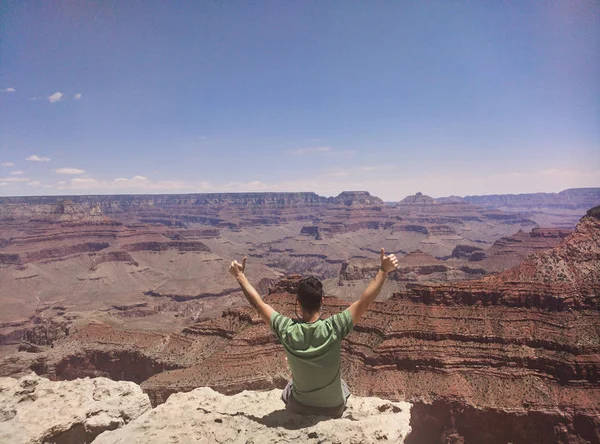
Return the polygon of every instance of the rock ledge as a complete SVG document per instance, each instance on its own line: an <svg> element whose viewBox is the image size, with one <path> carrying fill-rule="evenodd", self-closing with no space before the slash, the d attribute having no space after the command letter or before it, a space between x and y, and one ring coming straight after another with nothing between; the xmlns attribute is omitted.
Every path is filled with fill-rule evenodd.
<svg viewBox="0 0 600 444"><path fill-rule="evenodd" d="M0 378L0 442L13 444L26 443L88 443L104 431L118 428L151 409L148 397L139 386L131 382L116 382L106 378L89 378L56 382L32 375L20 379L8 378Z"/></svg>
<svg viewBox="0 0 600 444"><path fill-rule="evenodd" d="M187 442L202 443L239 443L243 444L258 443L302 442L327 443L376 443L385 442L402 443L410 431L410 414L411 404L404 402L393 402L376 398L350 397L347 408L342 417L337 419L314 416L301 416L287 412L280 398L281 390L274 390L263 392L247 391L231 396L222 395L207 387L202 387L186 393L175 393L164 403L121 428L103 433L95 440L94 444Z"/></svg>

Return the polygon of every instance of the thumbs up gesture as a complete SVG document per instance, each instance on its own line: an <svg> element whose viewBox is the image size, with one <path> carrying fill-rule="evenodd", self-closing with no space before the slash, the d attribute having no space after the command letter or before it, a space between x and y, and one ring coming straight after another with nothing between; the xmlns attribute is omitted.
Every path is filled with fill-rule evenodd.
<svg viewBox="0 0 600 444"><path fill-rule="evenodd" d="M398 264L398 260L394 254L386 255L383 247L382 246L380 255L381 261L381 270L385 272L385 273L389 273L397 268Z"/></svg>
<svg viewBox="0 0 600 444"><path fill-rule="evenodd" d="M246 264L247 257L244 257L241 264L235 260L231 262L229 269L229 273L233 276L237 278L239 276L244 273Z"/></svg>

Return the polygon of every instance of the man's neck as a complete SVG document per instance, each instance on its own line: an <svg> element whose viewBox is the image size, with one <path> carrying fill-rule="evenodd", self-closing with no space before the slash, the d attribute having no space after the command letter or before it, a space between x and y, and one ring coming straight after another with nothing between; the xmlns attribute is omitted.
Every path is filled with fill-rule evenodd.
<svg viewBox="0 0 600 444"><path fill-rule="evenodd" d="M304 322L311 323L317 321L320 317L320 311L317 311L313 313L307 313L307 312L303 310L302 314L302 318Z"/></svg>

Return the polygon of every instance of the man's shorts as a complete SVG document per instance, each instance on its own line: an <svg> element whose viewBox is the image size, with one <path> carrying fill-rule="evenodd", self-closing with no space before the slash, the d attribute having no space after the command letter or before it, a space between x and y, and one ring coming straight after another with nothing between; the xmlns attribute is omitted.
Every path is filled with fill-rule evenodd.
<svg viewBox="0 0 600 444"><path fill-rule="evenodd" d="M302 404L295 399L293 395L293 386L292 381L289 381L282 393L281 398L286 405L286 409L299 414L308 415L321 415L335 417L340 417L343 413L345 409L347 400L351 394L345 381L342 378L341 382L344 401L341 405L332 407L309 406Z"/></svg>

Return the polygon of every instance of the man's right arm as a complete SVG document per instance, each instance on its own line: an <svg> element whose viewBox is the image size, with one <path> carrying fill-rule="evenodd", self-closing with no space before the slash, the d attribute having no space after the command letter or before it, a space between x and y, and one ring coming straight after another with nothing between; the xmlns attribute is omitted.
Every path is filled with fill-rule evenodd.
<svg viewBox="0 0 600 444"><path fill-rule="evenodd" d="M244 295L249 302L258 312L266 324L270 326L270 319L275 310L270 305L265 303L257 292L247 279L244 274L247 257L244 257L240 265L235 259L230 265L229 270L230 274L236 278L242 290Z"/></svg>
<svg viewBox="0 0 600 444"><path fill-rule="evenodd" d="M360 319L367 311L380 292L389 272L393 271L398 266L398 261L394 254L386 256L383 248L381 248L381 266L375 278L371 282L365 290L358 301L354 302L349 308L354 326L358 323Z"/></svg>

